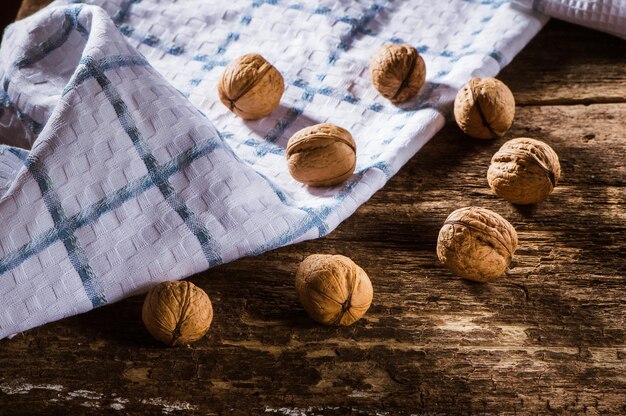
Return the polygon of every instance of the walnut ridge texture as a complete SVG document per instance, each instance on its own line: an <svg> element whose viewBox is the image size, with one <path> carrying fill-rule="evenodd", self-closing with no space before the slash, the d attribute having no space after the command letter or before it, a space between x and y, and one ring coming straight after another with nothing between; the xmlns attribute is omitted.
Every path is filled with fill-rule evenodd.
<svg viewBox="0 0 626 416"><path fill-rule="evenodd" d="M504 83L494 78L472 78L465 86L458 91L454 104L454 114L456 122L463 132L475 138L488 139L502 137L512 125L515 112L515 102L512 92Z"/></svg>
<svg viewBox="0 0 626 416"><path fill-rule="evenodd" d="M552 192L560 179L561 171L558 156L550 146L538 140L527 138L516 138L505 143L493 156L487 174L489 184L496 194L510 202L521 205L538 203L546 199Z"/></svg>
<svg viewBox="0 0 626 416"><path fill-rule="evenodd" d="M383 46L377 50L370 63L370 74L372 83L382 96L394 103L402 103L416 96L424 84L426 76L426 69L424 61L416 49L409 45L397 45L393 44Z"/></svg>
<svg viewBox="0 0 626 416"><path fill-rule="evenodd" d="M296 273L295 287L298 298L311 318L323 324L345 326L350 325L362 317L368 309L372 301L373 293L371 282L365 271L347 257L340 255L331 255L315 254L307 257L300 265Z"/></svg>
<svg viewBox="0 0 626 416"><path fill-rule="evenodd" d="M485 208L475 207L465 207L452 212L445 221L439 233L437 245L437 254L440 261L452 272L467 279L482 282L487 282L503 274L510 263L518 244L518 239L516 231L510 223L498 214Z"/></svg>
<svg viewBox="0 0 626 416"><path fill-rule="evenodd" d="M190 282L179 281L177 282L164 282L154 287L146 296L142 310L142 319L149 332L158 340L170 346L181 345L186 345L196 341L204 336L209 329L213 316L212 304L207 294L201 289Z"/></svg>
<svg viewBox="0 0 626 416"><path fill-rule="evenodd" d="M263 117L271 113L278 105L284 91L284 80L279 71L260 55L256 54L246 54L232 61L225 69L218 83L218 91L220 99L230 110L242 118L251 120Z"/></svg>
<svg viewBox="0 0 626 416"><path fill-rule="evenodd" d="M350 132L338 126L328 123L323 123L304 128L298 131L289 139L286 150L286 155L289 171L294 179L310 186L330 186L339 184L351 176L356 166L356 144Z"/></svg>

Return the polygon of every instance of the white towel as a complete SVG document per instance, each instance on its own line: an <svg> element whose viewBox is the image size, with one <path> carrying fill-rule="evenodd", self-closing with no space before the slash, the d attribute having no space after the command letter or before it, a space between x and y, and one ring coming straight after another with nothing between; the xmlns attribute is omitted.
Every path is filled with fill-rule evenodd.
<svg viewBox="0 0 626 416"><path fill-rule="evenodd" d="M506 0L397 1L221 0L217 1L94 0L88 5L61 0L6 29L0 50L0 143L0 299L0 338L142 292L158 282L183 278L219 264L329 233L398 171L444 124L456 92L471 76L495 76L540 29L547 19L534 12L515 9ZM302 127L329 121L350 130L358 144L356 173L344 184L330 189L309 188L292 180L285 166L284 147L289 137ZM251 122L240 120L219 102L215 86L227 62L249 51L263 54L284 76L287 86L279 108L262 120ZM368 62L379 45L392 42L413 44L426 60L427 82L418 97L399 107L390 104L370 85Z"/></svg>
<svg viewBox="0 0 626 416"><path fill-rule="evenodd" d="M540 12L546 15L599 30L626 39L626 0L514 0L514 4L522 7Z"/></svg>

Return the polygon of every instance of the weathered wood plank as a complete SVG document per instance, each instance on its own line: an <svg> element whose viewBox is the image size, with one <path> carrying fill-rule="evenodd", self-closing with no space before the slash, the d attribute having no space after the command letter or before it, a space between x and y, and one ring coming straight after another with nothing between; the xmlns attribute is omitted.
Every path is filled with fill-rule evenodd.
<svg viewBox="0 0 626 416"><path fill-rule="evenodd" d="M451 124L427 146L379 193L326 239L308 242L225 265L191 279L212 295L216 319L209 337L190 349L165 349L152 342L139 318L142 299L138 297L94 312L35 329L3 343L0 359L5 365L1 387L5 393L28 388L24 383L36 385L26 394L5 394L1 400L52 412L98 405L103 412L122 405L125 411L160 411L166 406L235 414L285 407L316 408L305 414L330 414L328 407L341 407L337 415L351 407L356 414L430 412L464 411L497 413L578 412L621 413L626 407L626 345L623 289L626 281L623 253L626 243L626 187L622 155L626 153L621 126L626 114L625 104L582 106L520 107L511 137L528 134L550 142L561 156L565 178L553 196L534 210L518 210L490 193L484 175L491 156L503 141L484 143L465 138ZM496 284L471 284L451 275L438 264L434 250L439 226L451 210L467 204L490 206L510 219L519 231L521 244L510 272ZM296 301L292 277L300 259L317 251L347 253L369 272L376 290L374 304L365 318L352 328L322 328L310 321ZM8 365L27 350L29 354L15 368ZM58 391L45 384L64 386Z"/></svg>
<svg viewBox="0 0 626 416"><path fill-rule="evenodd" d="M549 105L582 104L614 102L626 102L626 41L616 37L556 20L552 20L548 24L515 59L513 64L503 70L498 77L511 87L515 94L517 105Z"/></svg>

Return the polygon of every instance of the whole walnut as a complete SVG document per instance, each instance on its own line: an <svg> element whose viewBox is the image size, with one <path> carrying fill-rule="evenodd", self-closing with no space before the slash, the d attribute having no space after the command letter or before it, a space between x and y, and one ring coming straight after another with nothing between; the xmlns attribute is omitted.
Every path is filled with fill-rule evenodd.
<svg viewBox="0 0 626 416"><path fill-rule="evenodd" d="M286 150L286 156L290 173L295 180L310 186L331 186L341 183L351 176L356 166L356 144L349 132L341 127L328 123L322 123L299 130L289 139Z"/></svg>
<svg viewBox="0 0 626 416"><path fill-rule="evenodd" d="M505 143L493 156L488 170L487 177L490 186L496 194L510 202L521 205L538 203L546 199L552 192L560 177L560 166L558 156L551 147L540 141L528 138L516 138Z"/></svg>
<svg viewBox="0 0 626 416"><path fill-rule="evenodd" d="M370 74L373 85L379 92L384 97L395 103L401 103L415 97L424 84L426 76L426 69L424 61L416 49L407 44L401 45L392 44L380 47L374 55L370 64Z"/></svg>
<svg viewBox="0 0 626 416"><path fill-rule="evenodd" d="M152 288L145 298L142 311L142 319L146 327L153 337L169 346L180 345L186 345L196 341L204 336L208 330L213 317L212 304L207 294L200 288L189 282L181 281L179 282L163 282Z"/></svg>
<svg viewBox="0 0 626 416"><path fill-rule="evenodd" d="M256 54L246 54L232 61L226 68L219 81L218 90L220 100L233 112L242 118L251 120L263 117L271 113L278 105L284 91L284 81L281 73L260 55Z"/></svg>
<svg viewBox="0 0 626 416"><path fill-rule="evenodd" d="M512 124L515 112L515 100L509 88L502 82L494 78L472 78L465 86L458 91L454 104L454 115L457 123L463 132L475 138L487 139L501 137L508 131Z"/></svg>
<svg viewBox="0 0 626 416"><path fill-rule="evenodd" d="M452 272L467 279L482 282L491 280L503 274L506 270L518 245L517 233L511 224L498 214L485 208L475 207L467 207L456 210L449 215L439 233L437 247L437 254L440 261Z"/></svg>
<svg viewBox="0 0 626 416"><path fill-rule="evenodd" d="M315 254L307 257L300 265L296 274L296 290L298 298L311 318L323 324L347 326L352 324L364 315L372 302L373 290L370 280L364 270L347 257L340 255L331 255Z"/></svg>

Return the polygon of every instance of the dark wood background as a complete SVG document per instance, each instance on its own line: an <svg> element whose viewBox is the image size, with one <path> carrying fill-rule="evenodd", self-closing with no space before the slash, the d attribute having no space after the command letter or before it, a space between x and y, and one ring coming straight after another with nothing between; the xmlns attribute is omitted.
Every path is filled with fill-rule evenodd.
<svg viewBox="0 0 626 416"><path fill-rule="evenodd" d="M189 279L210 293L216 314L209 336L189 348L166 348L153 341L140 322L141 296L85 314L41 327L0 342L0 414L242 414L294 415L565 414L626 414L626 164L626 42L610 36L553 20L499 77L512 88L518 105L514 126L504 139L486 142L469 139L450 123L382 189L330 236L224 265ZM517 229L521 243L508 274L492 284L473 284L452 275L439 265L435 252L437 232L450 211L469 204L490 207L509 219ZM351 328L326 328L309 320L295 298L294 271L303 257L315 252L348 254L369 273L376 293L369 313ZM496 197L487 186L486 173L490 157L506 139L523 136L547 141L560 155L563 179L550 199L537 207L517 208Z"/></svg>

